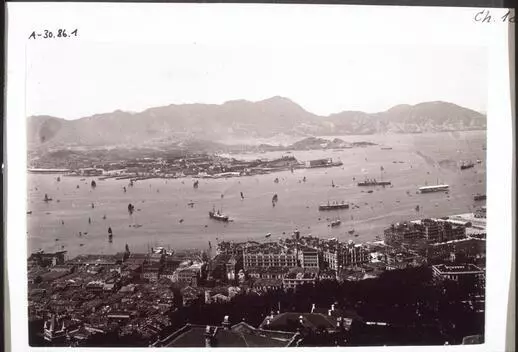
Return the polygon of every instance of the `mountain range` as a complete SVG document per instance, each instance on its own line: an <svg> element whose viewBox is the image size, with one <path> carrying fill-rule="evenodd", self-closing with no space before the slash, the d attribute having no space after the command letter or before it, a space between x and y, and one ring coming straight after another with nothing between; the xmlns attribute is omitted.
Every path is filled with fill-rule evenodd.
<svg viewBox="0 0 518 352"><path fill-rule="evenodd" d="M319 116L307 111L293 101L283 97L275 97L255 102L243 100L230 101L219 105L213 104L193 104L171 105L152 108L136 113L118 110L110 113L99 114L74 120L68 120L51 116L32 116L28 118L28 144L29 150L75 147L115 147L158 146L178 143L189 140L218 141L236 139L269 138L280 134L301 137L324 135L333 136L356 134L397 133L412 133L467 130L482 130L486 128L486 116L476 111L446 102L427 102L414 105L398 105L386 111L377 113L368 113L357 111L345 111L327 116Z"/></svg>

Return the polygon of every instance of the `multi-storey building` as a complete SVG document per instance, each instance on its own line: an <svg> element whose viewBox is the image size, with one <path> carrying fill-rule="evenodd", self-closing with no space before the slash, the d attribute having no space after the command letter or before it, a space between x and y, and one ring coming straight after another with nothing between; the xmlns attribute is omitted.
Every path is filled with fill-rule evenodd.
<svg viewBox="0 0 518 352"><path fill-rule="evenodd" d="M361 244L356 244L352 241L348 241L350 242L342 248L342 256L341 261L342 267L348 267L346 266L356 265L369 262L369 254L365 247Z"/></svg>
<svg viewBox="0 0 518 352"><path fill-rule="evenodd" d="M244 249L243 258L244 269L255 267L297 267L297 255L293 251L284 249L279 245L275 243L268 243Z"/></svg>
<svg viewBox="0 0 518 352"><path fill-rule="evenodd" d="M443 280L460 281L471 278L480 281L484 281L485 274L483 270L476 266L472 264L456 264L454 265L442 264L432 266L433 276L438 279Z"/></svg>
<svg viewBox="0 0 518 352"><path fill-rule="evenodd" d="M300 286L308 284L315 284L317 277L317 272L299 271L301 272L292 272L285 276L282 281L284 289L292 289L296 290Z"/></svg>
<svg viewBox="0 0 518 352"><path fill-rule="evenodd" d="M412 242L416 240L424 239L424 236L420 228L419 228L413 223L406 222L404 223L399 223L393 224L388 228L384 230L385 242L388 245L398 245L404 243Z"/></svg>
<svg viewBox="0 0 518 352"><path fill-rule="evenodd" d="M340 263L340 258L341 258L339 249L335 247L336 248L326 248L323 252L323 261L327 266L330 269L335 271L339 269Z"/></svg>
<svg viewBox="0 0 518 352"><path fill-rule="evenodd" d="M303 249L299 249L298 253L299 257L299 261L302 268L319 268L319 254L317 249L307 248L301 248Z"/></svg>
<svg viewBox="0 0 518 352"><path fill-rule="evenodd" d="M417 230L421 231L424 237L428 242L433 243L442 242L442 232L440 226L438 222L431 219L424 219L419 222L416 226Z"/></svg>

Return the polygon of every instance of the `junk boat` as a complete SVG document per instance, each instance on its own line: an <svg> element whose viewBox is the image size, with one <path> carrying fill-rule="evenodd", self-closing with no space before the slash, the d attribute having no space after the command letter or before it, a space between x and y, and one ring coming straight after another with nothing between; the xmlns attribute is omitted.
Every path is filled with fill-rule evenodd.
<svg viewBox="0 0 518 352"><path fill-rule="evenodd" d="M326 204L322 204L319 206L319 210L322 211L332 210L347 209L349 208L349 204L346 204L343 200L341 203L335 202L331 203L329 202Z"/></svg>
<svg viewBox="0 0 518 352"><path fill-rule="evenodd" d="M212 219L220 221L227 222L229 221L229 217L226 215L225 215L218 210L213 209L212 211L209 211L209 217Z"/></svg>
<svg viewBox="0 0 518 352"><path fill-rule="evenodd" d="M49 195L45 194L44 199L45 202L52 201L53 199L47 196Z"/></svg>
<svg viewBox="0 0 518 352"><path fill-rule="evenodd" d="M420 193L424 193L441 192L447 192L449 189L449 185L444 184L444 185L425 186L419 188Z"/></svg>
<svg viewBox="0 0 518 352"><path fill-rule="evenodd" d="M460 167L461 170L470 169L468 168L473 168L475 164L471 161L467 161L469 162L463 162Z"/></svg>
<svg viewBox="0 0 518 352"><path fill-rule="evenodd" d="M378 181L375 179L365 179L365 181L361 182L358 183L358 186L386 186L391 185L391 181Z"/></svg>
<svg viewBox="0 0 518 352"><path fill-rule="evenodd" d="M486 195L484 194L477 194L475 195L474 196L474 201L479 201L486 200Z"/></svg>
<svg viewBox="0 0 518 352"><path fill-rule="evenodd" d="M331 222L331 227L337 227L341 225L341 220L338 219Z"/></svg>

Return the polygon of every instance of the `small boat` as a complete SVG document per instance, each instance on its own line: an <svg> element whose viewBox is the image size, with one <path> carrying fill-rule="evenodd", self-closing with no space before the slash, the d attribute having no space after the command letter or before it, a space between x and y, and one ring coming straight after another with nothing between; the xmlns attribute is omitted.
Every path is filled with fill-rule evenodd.
<svg viewBox="0 0 518 352"><path fill-rule="evenodd" d="M333 180L331 185L334 189L335 185Z"/></svg>
<svg viewBox="0 0 518 352"><path fill-rule="evenodd" d="M352 235L353 233L354 235L355 230L353 229L349 230L348 233Z"/></svg>
<svg viewBox="0 0 518 352"><path fill-rule="evenodd" d="M60 182L61 180L59 176L57 178L57 182Z"/></svg>
<svg viewBox="0 0 518 352"><path fill-rule="evenodd" d="M341 225L341 220L338 219L331 222L331 227L337 227Z"/></svg>
<svg viewBox="0 0 518 352"><path fill-rule="evenodd" d="M271 237L271 235L273 234L269 233L268 234L264 236L267 238Z"/></svg>
<svg viewBox="0 0 518 352"><path fill-rule="evenodd" d="M475 195L474 196L474 201L479 201L486 200L487 196L484 194L477 194Z"/></svg>
<svg viewBox="0 0 518 352"><path fill-rule="evenodd" d="M48 202L54 200L52 198L48 197L47 193L46 195L45 193L44 200L46 202Z"/></svg>
<svg viewBox="0 0 518 352"><path fill-rule="evenodd" d="M193 188L196 189L199 187L199 182L197 179L193 184Z"/></svg>
<svg viewBox="0 0 518 352"><path fill-rule="evenodd" d="M193 202L189 202L187 205L192 208L193 208L195 203Z"/></svg>
<svg viewBox="0 0 518 352"><path fill-rule="evenodd" d="M184 219L180 219L179 222L179 223L183 223Z"/></svg>
<svg viewBox="0 0 518 352"><path fill-rule="evenodd" d="M275 178L274 183L279 183L279 178Z"/></svg>
<svg viewBox="0 0 518 352"><path fill-rule="evenodd" d="M94 203L91 203L91 208L95 208Z"/></svg>
<svg viewBox="0 0 518 352"><path fill-rule="evenodd" d="M91 187L94 188L96 187L96 183L95 180L92 180L91 183Z"/></svg>
<svg viewBox="0 0 518 352"><path fill-rule="evenodd" d="M85 245L83 244L82 242L79 246L81 247Z"/></svg>
<svg viewBox="0 0 518 352"><path fill-rule="evenodd" d="M373 190L368 190L367 193L373 193Z"/></svg>
<svg viewBox="0 0 518 352"><path fill-rule="evenodd" d="M470 169L468 168L472 168L476 165L471 161L466 161L468 162L463 162L460 167L461 170Z"/></svg>
<svg viewBox="0 0 518 352"><path fill-rule="evenodd" d="M26 214L28 215L32 214L32 211L27 211Z"/></svg>
<svg viewBox="0 0 518 352"><path fill-rule="evenodd" d="M113 241L113 236L111 233L109 236L108 234L108 239L109 243L112 243Z"/></svg>

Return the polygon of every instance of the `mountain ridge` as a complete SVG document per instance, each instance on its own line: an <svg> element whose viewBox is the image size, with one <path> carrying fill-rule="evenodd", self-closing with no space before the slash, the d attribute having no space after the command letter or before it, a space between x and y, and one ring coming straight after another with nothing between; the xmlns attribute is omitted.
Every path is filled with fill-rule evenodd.
<svg viewBox="0 0 518 352"><path fill-rule="evenodd" d="M68 120L47 115L38 115L27 117L29 149L52 147L81 146L118 146L153 145L189 139L201 139L209 141L236 138L266 138L281 134L302 137L322 135L372 134L381 133L413 133L470 130L481 130L486 128L486 116L478 112L449 102L439 101L425 102L413 105L401 104L382 112L370 113L359 111L344 111L324 116L313 114L288 98L277 96L255 102L244 100L233 100L220 104L173 104L151 108L138 112L129 112L118 110L108 113L96 114L74 120Z"/></svg>

